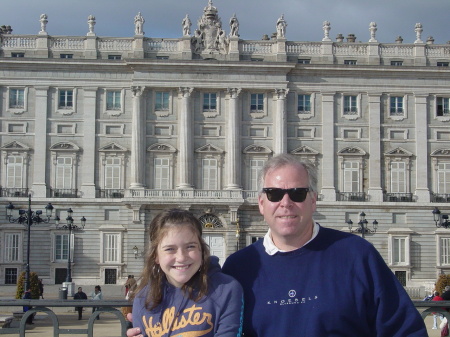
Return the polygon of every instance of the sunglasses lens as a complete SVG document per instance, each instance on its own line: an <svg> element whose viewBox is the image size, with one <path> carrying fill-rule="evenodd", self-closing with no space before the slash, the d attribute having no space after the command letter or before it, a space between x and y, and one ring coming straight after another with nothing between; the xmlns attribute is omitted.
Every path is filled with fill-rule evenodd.
<svg viewBox="0 0 450 337"><path fill-rule="evenodd" d="M288 191L288 192L290 199L295 202L303 202L306 198L306 197L308 190L306 189L292 189Z"/></svg>
<svg viewBox="0 0 450 337"><path fill-rule="evenodd" d="M267 199L272 202L276 202L281 201L285 193L285 191L281 189L268 189L264 192L266 192Z"/></svg>

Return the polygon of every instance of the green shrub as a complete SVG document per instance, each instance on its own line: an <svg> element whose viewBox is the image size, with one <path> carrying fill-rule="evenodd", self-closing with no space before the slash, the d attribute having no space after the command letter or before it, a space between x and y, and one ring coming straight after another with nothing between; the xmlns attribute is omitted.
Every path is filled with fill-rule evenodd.
<svg viewBox="0 0 450 337"><path fill-rule="evenodd" d="M30 285L31 289L32 299L39 299L39 288L38 281L39 279L37 273L33 272L30 272ZM16 299L22 299L23 295L25 291L25 283L26 273L24 270L19 276L18 283L17 281Z"/></svg>
<svg viewBox="0 0 450 337"><path fill-rule="evenodd" d="M440 275L436 283L436 291L437 291L442 295L446 286L450 286L450 275L447 275L444 274Z"/></svg>

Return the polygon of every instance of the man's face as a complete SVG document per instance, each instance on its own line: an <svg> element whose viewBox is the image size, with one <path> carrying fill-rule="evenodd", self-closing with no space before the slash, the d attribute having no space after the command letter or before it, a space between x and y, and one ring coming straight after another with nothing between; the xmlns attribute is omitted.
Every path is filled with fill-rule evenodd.
<svg viewBox="0 0 450 337"><path fill-rule="evenodd" d="M316 209L316 197L315 193L309 192L303 202L293 202L286 193L281 201L275 202L268 201L266 194L262 193L258 200L260 212L271 229L272 238L276 246L281 249L291 250L300 247L311 238L313 226L313 214ZM267 187L287 189L292 188L305 188L309 187L307 171L302 167L289 165L267 172L263 187Z"/></svg>

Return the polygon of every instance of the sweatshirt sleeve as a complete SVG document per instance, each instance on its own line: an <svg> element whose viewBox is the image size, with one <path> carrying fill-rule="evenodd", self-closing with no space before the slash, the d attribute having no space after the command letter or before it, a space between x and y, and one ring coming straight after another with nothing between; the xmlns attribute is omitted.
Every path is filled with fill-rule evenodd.
<svg viewBox="0 0 450 337"><path fill-rule="evenodd" d="M214 335L216 337L238 337L242 336L243 308L244 304L243 297L243 291L241 286L234 278L227 287L227 291L224 291L221 297L221 306L220 317L218 323L218 327Z"/></svg>

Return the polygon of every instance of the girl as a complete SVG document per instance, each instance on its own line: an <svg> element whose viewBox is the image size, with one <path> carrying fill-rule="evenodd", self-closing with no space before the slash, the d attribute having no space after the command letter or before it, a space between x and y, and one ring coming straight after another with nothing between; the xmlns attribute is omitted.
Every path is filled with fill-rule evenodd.
<svg viewBox="0 0 450 337"><path fill-rule="evenodd" d="M222 273L216 257L210 257L209 249L202 237L202 227L199 221L192 213L179 209L170 209L158 214L150 224L150 245L147 252L145 265L139 286L131 296L134 297L132 313L132 319L134 327L139 327L143 336L155 337L170 336L241 336L241 324L243 304L243 295L242 288L236 280L229 276Z"/></svg>

